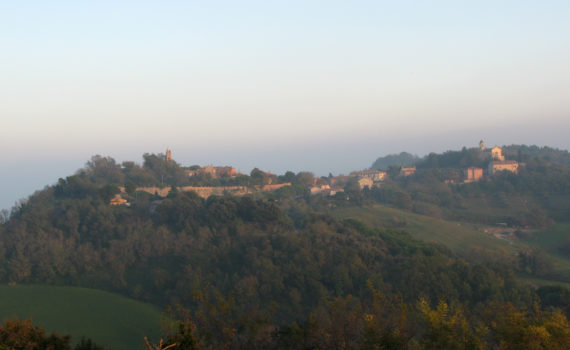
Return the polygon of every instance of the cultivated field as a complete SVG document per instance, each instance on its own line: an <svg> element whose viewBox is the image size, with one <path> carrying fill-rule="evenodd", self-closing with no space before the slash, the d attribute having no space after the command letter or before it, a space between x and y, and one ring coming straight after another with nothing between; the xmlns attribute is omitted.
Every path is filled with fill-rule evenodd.
<svg viewBox="0 0 570 350"><path fill-rule="evenodd" d="M154 306L136 301L116 294L90 289L73 287L29 286L25 285L9 286L0 286L0 316L3 320L16 318L23 319L33 318L33 324L45 328L47 333L54 331L60 334L71 334L73 344L79 341L82 335L90 338L98 344L114 350L124 350L142 349L143 336L147 336L152 340L157 340L160 334L160 325L161 311Z"/></svg>

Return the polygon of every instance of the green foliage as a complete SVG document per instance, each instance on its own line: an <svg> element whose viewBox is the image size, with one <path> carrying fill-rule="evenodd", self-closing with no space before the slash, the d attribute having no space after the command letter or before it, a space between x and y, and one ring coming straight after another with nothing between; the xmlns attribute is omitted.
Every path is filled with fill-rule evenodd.
<svg viewBox="0 0 570 350"><path fill-rule="evenodd" d="M518 255L518 259L519 269L524 272L538 277L548 277L553 269L553 265L551 260L545 252L539 248L532 248L534 249L523 250L519 251Z"/></svg>
<svg viewBox="0 0 570 350"><path fill-rule="evenodd" d="M540 298L542 306L549 308L557 308L563 311L567 317L570 316L570 289L560 286L554 286L542 286L537 289L536 293Z"/></svg>
<svg viewBox="0 0 570 350"><path fill-rule="evenodd" d="M471 166L484 167L488 164L489 160L484 158L480 149L476 148L468 149L464 147L461 151L447 151L442 154L431 153L417 163L417 168L466 168Z"/></svg>
<svg viewBox="0 0 570 350"><path fill-rule="evenodd" d="M98 184L119 184L124 182L124 174L122 173L120 165L116 164L115 160L110 157L103 157L99 155L95 155L86 164L84 169L80 170L80 174L88 178L92 182Z"/></svg>
<svg viewBox="0 0 570 350"><path fill-rule="evenodd" d="M105 349L101 346L97 344L90 339L88 338L82 337L78 344L72 349L77 350L103 350Z"/></svg>
<svg viewBox="0 0 570 350"><path fill-rule="evenodd" d="M55 332L48 336L42 328L32 325L31 319L22 321L16 319L14 320L5 320L3 325L0 325L0 346L9 349L40 350L40 349L61 350L72 350L69 343L71 338L70 336L58 336Z"/></svg>
<svg viewBox="0 0 570 350"><path fill-rule="evenodd" d="M379 158L372 164L371 169L383 170L387 170L391 167L410 167L415 165L421 159L416 156L406 152L402 152L399 154L394 154L385 156Z"/></svg>
<svg viewBox="0 0 570 350"><path fill-rule="evenodd" d="M411 196L405 191L396 186L387 185L377 189L373 189L370 193L371 196L381 203L385 203L390 204L402 209L412 209L413 203Z"/></svg>
<svg viewBox="0 0 570 350"><path fill-rule="evenodd" d="M178 303L190 306L195 302L186 291L198 285L210 284L223 294L235 289L238 309L257 304L265 312L276 302L276 318L290 321L326 296L364 295L365 280L370 279L383 291L402 294L406 300L414 300L420 296L439 297L477 302L488 300L509 300L516 289L508 272L486 267L470 266L445 249L424 244L397 232L375 230L355 223L343 223L325 215L308 215L305 207L288 209L287 214L297 212L298 217L288 218L276 203L250 197L213 197L205 201L192 192L184 192L155 204L133 202L132 208L114 208L101 201L94 201L87 198L58 198L46 192L45 197L32 197L23 211L4 226L6 232L0 239L5 252L6 266L5 280L21 283L68 283L107 289L159 304Z"/></svg>
<svg viewBox="0 0 570 350"><path fill-rule="evenodd" d="M107 184L109 185L105 185L98 190L99 194L99 195L103 200L107 204L115 195L120 193L120 192L119 188L115 185L111 185Z"/></svg>
<svg viewBox="0 0 570 350"><path fill-rule="evenodd" d="M126 182L124 188L125 186L125 192L130 195L134 195L137 187L135 183L132 181L130 180Z"/></svg>
<svg viewBox="0 0 570 350"><path fill-rule="evenodd" d="M441 300L435 309L431 308L426 300L421 299L419 303L418 308L424 318L427 325L427 329L423 336L423 348L436 350L485 349L485 342L483 341L485 329L484 327L477 327L473 329L460 306L456 305L449 306L445 301Z"/></svg>

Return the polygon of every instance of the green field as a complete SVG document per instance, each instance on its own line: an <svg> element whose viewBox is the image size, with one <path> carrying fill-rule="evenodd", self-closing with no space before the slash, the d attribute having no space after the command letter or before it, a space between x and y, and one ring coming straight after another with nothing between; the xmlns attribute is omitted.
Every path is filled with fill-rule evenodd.
<svg viewBox="0 0 570 350"><path fill-rule="evenodd" d="M539 232L531 236L524 240L526 244L538 246L546 250L551 251L556 251L561 244L565 243L567 239L570 239L570 224L556 224L548 229Z"/></svg>
<svg viewBox="0 0 570 350"><path fill-rule="evenodd" d="M559 248L565 244L570 240L570 224L562 224L558 223L547 229L539 231L521 240L526 245L539 247L548 253L551 258L554 270L563 277L566 281L570 281L570 255L562 252Z"/></svg>
<svg viewBox="0 0 570 350"><path fill-rule="evenodd" d="M496 238L484 232L485 225L479 225L446 221L441 219L417 214L382 205L377 204L372 206L343 208L334 210L330 213L339 218L353 218L373 227L400 229L409 232L415 239L442 244L459 254L465 256L476 254L485 254L489 257L514 256L516 248L512 242Z"/></svg>
<svg viewBox="0 0 570 350"><path fill-rule="evenodd" d="M522 280L534 285L560 284L567 285L570 280L570 256L562 253L558 250L559 246L570 238L570 224L556 224L548 229L536 232L524 239L511 238L510 240L500 239L483 232L486 226L467 223L452 222L437 218L417 214L382 205L377 204L372 206L334 209L330 213L339 218L351 218L356 219L370 226L375 227L399 229L408 232L415 238L427 242L443 244L458 254L472 260L489 259L501 259L501 257L513 258L519 249L531 246L540 247L547 253L552 263L553 272L552 279L542 279L519 276Z"/></svg>
<svg viewBox="0 0 570 350"><path fill-rule="evenodd" d="M78 342L83 335L108 349L121 350L141 349L143 345L143 337L147 336L152 340L157 340L160 335L160 325L161 311L156 307L115 294L96 290L74 287L35 286L20 285L16 286L0 286L0 315L3 320L16 318L23 319L33 318L33 324L45 328L47 333L54 331L59 334L69 334L73 336L72 343Z"/></svg>

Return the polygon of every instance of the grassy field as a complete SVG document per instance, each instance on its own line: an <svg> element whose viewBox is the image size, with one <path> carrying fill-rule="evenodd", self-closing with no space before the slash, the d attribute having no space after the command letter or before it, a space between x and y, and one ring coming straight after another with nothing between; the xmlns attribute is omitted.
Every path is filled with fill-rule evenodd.
<svg viewBox="0 0 570 350"><path fill-rule="evenodd" d="M369 207L357 207L334 209L330 213L339 218L353 218L373 227L378 227L400 229L408 232L415 238L427 242L433 242L443 244L458 254L467 258L476 260L494 258L501 259L501 257L514 258L519 249L534 246L542 248L548 255L552 265L553 271L552 280L518 276L523 280L536 286L552 284L570 285L566 282L570 280L570 256L559 251L560 245L570 239L570 224L557 224L546 230L538 231L523 239L510 238L509 240L497 238L484 232L486 226L466 223L451 222L436 218L412 213L395 208L377 204Z"/></svg>
<svg viewBox="0 0 570 350"><path fill-rule="evenodd" d="M524 240L526 244L538 246L546 250L551 251L555 251L559 248L561 244L565 243L570 237L570 224L556 224L548 229L539 232L529 237Z"/></svg>
<svg viewBox="0 0 570 350"><path fill-rule="evenodd" d="M154 306L136 301L116 294L84 288L70 287L34 286L0 286L0 316L2 320L17 317L21 319L33 318L33 324L46 328L47 333L54 331L59 334L69 334L73 336L72 343L79 341L82 335L88 337L97 343L111 349L118 350L124 350L142 349L143 337L147 336L152 340L157 340L160 335L160 325L161 311Z"/></svg>
<svg viewBox="0 0 570 350"><path fill-rule="evenodd" d="M554 270L559 274L561 274L565 280L570 281L570 255L560 251L559 248L570 240L570 224L565 223L563 224L559 223L554 225L548 229L537 232L520 240L526 245L539 247L545 251L550 255L553 265Z"/></svg>
<svg viewBox="0 0 570 350"><path fill-rule="evenodd" d="M514 243L494 237L484 232L484 226L464 223L452 222L432 217L417 214L378 204L372 206L335 209L330 213L339 218L353 218L373 227L393 228L407 231L415 238L427 242L432 242L442 244L461 255L470 255L476 253L484 253L490 256L514 256L516 248Z"/></svg>

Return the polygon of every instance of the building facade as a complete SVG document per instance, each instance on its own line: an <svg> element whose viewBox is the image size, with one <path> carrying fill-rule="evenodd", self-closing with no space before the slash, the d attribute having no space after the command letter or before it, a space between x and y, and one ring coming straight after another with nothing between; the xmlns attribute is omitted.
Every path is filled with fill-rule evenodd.
<svg viewBox="0 0 570 350"><path fill-rule="evenodd" d="M490 162L489 167L489 174L493 175L501 171L508 171L517 174L518 172L519 164L517 161L511 160L504 160L502 161L494 161Z"/></svg>
<svg viewBox="0 0 570 350"><path fill-rule="evenodd" d="M482 168L474 167L470 167L466 169L465 170L465 182L471 182L480 180L483 176L483 170Z"/></svg>

